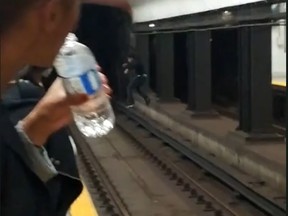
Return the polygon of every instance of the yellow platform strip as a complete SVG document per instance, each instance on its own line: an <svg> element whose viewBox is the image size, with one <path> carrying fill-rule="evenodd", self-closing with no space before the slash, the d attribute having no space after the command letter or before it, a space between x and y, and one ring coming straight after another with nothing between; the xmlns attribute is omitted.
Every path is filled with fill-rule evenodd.
<svg viewBox="0 0 288 216"><path fill-rule="evenodd" d="M281 86L282 87L286 87L286 81L285 80L283 81L272 81L272 85Z"/></svg>
<svg viewBox="0 0 288 216"><path fill-rule="evenodd" d="M75 201L71 207L70 211L70 215L73 216L98 216L97 212L94 206L88 191L85 185L84 186L83 190L81 194Z"/></svg>

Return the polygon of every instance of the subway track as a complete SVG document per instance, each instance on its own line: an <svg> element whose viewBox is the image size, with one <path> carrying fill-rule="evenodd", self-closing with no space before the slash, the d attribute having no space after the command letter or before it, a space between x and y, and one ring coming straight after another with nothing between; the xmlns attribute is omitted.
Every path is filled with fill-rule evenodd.
<svg viewBox="0 0 288 216"><path fill-rule="evenodd" d="M80 134L77 130L75 124L69 128L72 135L77 144L79 157L78 164L80 170L87 183L88 188L96 208L98 212L101 216L129 216L131 215L128 210L123 201L104 170L92 150L88 140Z"/></svg>
<svg viewBox="0 0 288 216"><path fill-rule="evenodd" d="M126 110L121 106L117 106L117 128L108 136L97 140L85 139L72 128L72 134L78 146L81 163L81 168L86 173L84 177L90 182L88 186L97 207L100 216L104 215L123 216L121 215L150 216L191 216L258 216L271 215L279 216L286 215L283 205L272 202L252 192L236 180L238 185L222 173L202 158L202 162L196 159L192 160L188 153L192 153L184 148L178 148L174 139L165 137L157 128L148 124L135 113Z"/></svg>

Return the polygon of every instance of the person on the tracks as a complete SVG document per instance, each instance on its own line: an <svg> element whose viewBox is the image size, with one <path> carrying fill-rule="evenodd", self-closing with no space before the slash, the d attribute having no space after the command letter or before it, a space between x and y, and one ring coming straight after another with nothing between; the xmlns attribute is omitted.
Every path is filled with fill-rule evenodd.
<svg viewBox="0 0 288 216"><path fill-rule="evenodd" d="M127 107L129 108L134 106L134 102L133 91L136 90L136 91L144 100L147 106L148 105L150 104L150 99L146 92L145 93L144 88L143 88L147 81L147 75L144 70L144 68L142 64L136 55L136 54L131 53L128 57L127 62L123 64L124 73L127 77L128 75L129 82L127 88Z"/></svg>
<svg viewBox="0 0 288 216"><path fill-rule="evenodd" d="M44 146L61 130L73 120L70 107L80 105L88 100L87 95L66 95L60 80L56 79L47 92L37 91L37 95L29 95L38 98L25 101L26 110L12 101L6 104L0 103L0 216L64 216L69 207L81 190L78 180L64 174L60 174L46 153ZM7 89L8 83L20 69L27 65L34 65L45 68L50 68L67 34L71 31L77 20L79 11L79 0L1 0L0 15L1 36L0 57L1 98ZM90 0L90 3L96 3L114 5L130 10L125 0ZM64 149L61 143L67 142L66 138L56 137L58 144L53 146L56 160ZM51 182L58 178L62 184ZM104 88L108 92L109 88L104 81ZM73 186L75 190L67 191ZM63 161L58 161L60 167Z"/></svg>

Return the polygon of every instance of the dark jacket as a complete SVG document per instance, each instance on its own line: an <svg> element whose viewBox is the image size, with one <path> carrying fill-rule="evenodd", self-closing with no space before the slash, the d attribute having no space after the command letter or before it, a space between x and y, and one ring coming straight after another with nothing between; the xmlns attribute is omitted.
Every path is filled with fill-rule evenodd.
<svg viewBox="0 0 288 216"><path fill-rule="evenodd" d="M30 83L19 83L19 85L12 85L5 94L0 109L0 196L1 200L0 205L0 216L65 216L69 208L72 203L82 191L82 185L79 180L79 176L76 165L74 154L69 140L67 131L63 129L52 135L47 142L45 147L50 157L60 161L55 166L60 174L47 183L43 183L32 171L29 166L29 158L25 151L24 146L13 126L20 120L24 118L33 108L39 100L45 93L43 89Z"/></svg>
<svg viewBox="0 0 288 216"><path fill-rule="evenodd" d="M142 63L136 58L134 58L131 62L127 62L127 63L126 67L123 68L126 69L130 70L130 73L132 73L132 76L139 75L141 76L145 74L144 67Z"/></svg>

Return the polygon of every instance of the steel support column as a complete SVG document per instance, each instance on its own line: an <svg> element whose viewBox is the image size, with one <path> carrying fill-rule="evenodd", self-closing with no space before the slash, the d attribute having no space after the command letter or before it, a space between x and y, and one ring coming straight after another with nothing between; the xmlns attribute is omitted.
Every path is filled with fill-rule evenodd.
<svg viewBox="0 0 288 216"><path fill-rule="evenodd" d="M251 27L241 28L239 31L240 46L238 50L239 52L239 74L240 110L239 129L245 132L257 134L266 133L271 133L273 120L272 111L272 97L271 74L271 26L262 26L260 27Z"/></svg>
<svg viewBox="0 0 288 216"><path fill-rule="evenodd" d="M188 109L192 110L196 114L212 114L211 89L211 31L201 31L199 32L191 32L187 34L187 48L188 80Z"/></svg>
<svg viewBox="0 0 288 216"><path fill-rule="evenodd" d="M165 101L170 101L174 99L174 35L172 34L160 34L155 36L156 44L155 42L156 50L156 92L160 100Z"/></svg>

